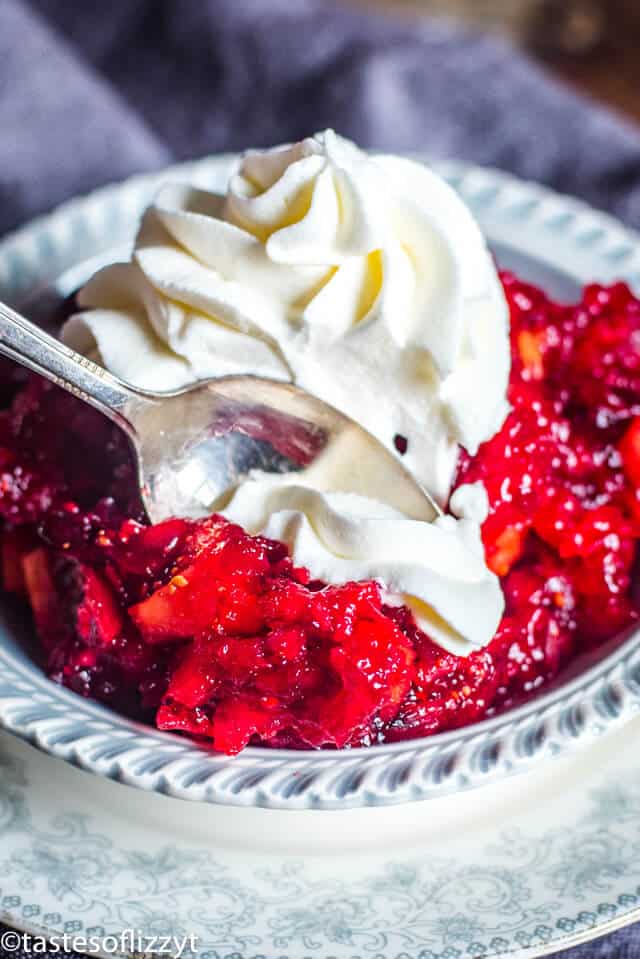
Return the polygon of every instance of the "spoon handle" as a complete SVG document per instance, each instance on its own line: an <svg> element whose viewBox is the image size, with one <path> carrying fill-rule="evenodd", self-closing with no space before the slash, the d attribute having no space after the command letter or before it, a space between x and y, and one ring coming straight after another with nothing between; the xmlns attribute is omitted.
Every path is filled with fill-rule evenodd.
<svg viewBox="0 0 640 959"><path fill-rule="evenodd" d="M128 415L144 398L105 370L48 334L7 305L0 301L0 353L50 380L55 384L95 407L116 422L131 435L133 431Z"/></svg>

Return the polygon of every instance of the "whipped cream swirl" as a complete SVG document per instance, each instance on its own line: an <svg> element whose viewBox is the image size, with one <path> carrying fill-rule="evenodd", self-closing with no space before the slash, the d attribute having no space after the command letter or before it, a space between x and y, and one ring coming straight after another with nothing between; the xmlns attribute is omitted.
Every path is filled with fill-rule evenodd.
<svg viewBox="0 0 640 959"><path fill-rule="evenodd" d="M144 216L130 263L111 265L97 274L78 295L81 311L65 324L64 339L134 385L167 392L201 378L248 372L297 383L354 418L392 449L397 435L408 441L404 463L442 503L448 496L460 444L472 453L500 427L507 411L506 392L509 369L507 309L497 273L478 226L457 193L423 165L397 157L371 157L329 130L299 143L246 154L223 195L176 184L162 189Z"/></svg>
<svg viewBox="0 0 640 959"><path fill-rule="evenodd" d="M412 520L390 506L354 493L328 492L299 484L294 473L281 478L258 473L242 483L221 513L253 535L262 534L287 544L295 563L309 568L314 576L332 584L371 579L381 581L387 603L409 605L419 627L438 645L456 655L466 655L489 642L498 625L504 606L499 580L486 568L479 526L486 516L488 506L485 489L480 485L458 487L451 499L452 515L444 515L431 522Z"/></svg>
<svg viewBox="0 0 640 959"><path fill-rule="evenodd" d="M408 441L404 463L443 504L448 498L460 445L472 453L498 430L507 412L506 392L509 372L508 313L500 282L478 226L456 193L423 165L396 157L371 157L329 130L299 143L245 154L225 194L205 192L186 185L167 185L145 212L130 262L113 265L97 273L78 294L81 311L68 320L63 339L133 385L159 391L174 390L201 378L248 373L294 382L351 416L393 450L398 435ZM462 655L491 641L504 606L499 581L486 567L479 529L488 509L484 489L464 486L451 496L450 514L429 522L405 516L380 477L372 477L370 497L348 493L348 456L343 469L330 478L323 464L305 476L251 477L238 488L222 512L252 534L261 533L287 543L295 562L329 583L371 579L382 582L388 602L407 603L421 628L446 650Z"/></svg>

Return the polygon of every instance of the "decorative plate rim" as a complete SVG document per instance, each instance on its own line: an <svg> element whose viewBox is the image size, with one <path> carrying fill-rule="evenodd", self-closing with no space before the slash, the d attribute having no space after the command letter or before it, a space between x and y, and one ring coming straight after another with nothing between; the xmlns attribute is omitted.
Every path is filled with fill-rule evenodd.
<svg viewBox="0 0 640 959"><path fill-rule="evenodd" d="M49 682L34 665L25 666L0 644L0 726L42 750L100 776L179 798L218 804L286 809L339 809L422 800L483 785L528 769L538 761L586 745L640 711L640 631L635 631L612 654L576 678L507 713L462 729L400 743L376 745L367 749L317 752L249 748L233 759L213 753L193 743L131 721ZM158 183L174 176L205 186L226 176L235 158L228 154L175 166L158 173L140 175L72 200L0 240L0 289L7 298L18 299L27 290L46 281L86 253L87 243L104 248L132 233L131 227ZM435 165L477 213L498 209L506 230L548 231L557 242L560 237L580 259L581 251L596 255L620 276L640 289L640 235L583 203L499 171L451 162Z"/></svg>
<svg viewBox="0 0 640 959"><path fill-rule="evenodd" d="M640 921L640 907L636 907L621 915L598 925L543 943L518 948L514 951L511 947L490 954L490 959L542 959L590 943L627 928ZM0 910L0 924L5 923L13 930L39 938L49 938L57 933L44 926L32 923L23 918L17 919ZM87 955L98 956L102 959L113 959L113 954L99 951ZM232 959L267 959L262 954L243 957L235 954ZM139 959L138 953L126 953L124 959ZM407 959L411 958L405 953Z"/></svg>

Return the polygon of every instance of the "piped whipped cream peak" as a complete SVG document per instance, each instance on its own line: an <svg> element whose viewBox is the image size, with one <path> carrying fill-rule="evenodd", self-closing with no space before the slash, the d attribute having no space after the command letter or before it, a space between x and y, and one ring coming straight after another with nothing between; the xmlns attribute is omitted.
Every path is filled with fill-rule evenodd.
<svg viewBox="0 0 640 959"><path fill-rule="evenodd" d="M405 464L443 503L448 496L460 444L472 453L498 430L507 412L506 392L509 369L508 314L499 279L477 224L454 190L422 164L393 156L372 157L329 130L299 143L245 154L224 193L208 193L181 184L162 188L144 216L131 261L100 271L78 295L81 311L65 324L64 339L134 385L166 392L202 378L246 372L295 382L353 417L393 450L396 436L407 438Z"/></svg>
<svg viewBox="0 0 640 959"><path fill-rule="evenodd" d="M388 604L407 604L420 628L437 644L456 655L466 655L492 640L505 605L498 579L486 568L479 524L485 519L488 507L486 493L481 485L459 487L451 498L451 508L457 515L444 515L431 522L409 519L396 509L371 498L352 493L326 492L305 485L292 474L280 477L257 474L242 483L221 513L253 535L261 534L286 543L296 564L309 568L316 577L332 584L373 579L382 582Z"/></svg>

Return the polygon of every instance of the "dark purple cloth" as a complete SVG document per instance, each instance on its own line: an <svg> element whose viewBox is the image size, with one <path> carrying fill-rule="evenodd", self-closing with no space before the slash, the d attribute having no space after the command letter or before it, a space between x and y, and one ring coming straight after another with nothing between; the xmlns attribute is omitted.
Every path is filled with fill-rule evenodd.
<svg viewBox="0 0 640 959"><path fill-rule="evenodd" d="M0 17L0 233L70 196L132 172L159 168L171 160L297 138L329 125L367 146L399 150L422 149L437 157L452 157L499 166L581 196L640 226L640 134L636 129L560 87L506 44L429 20L409 23L346 9L326 0L112 0L105 5L64 0L1 0Z"/></svg>
<svg viewBox="0 0 640 959"><path fill-rule="evenodd" d="M327 0L114 0L101 4L72 0L0 0L0 234L73 195L137 171L158 169L172 160L296 139L328 125L368 146L399 151L424 150L435 158L451 157L499 166L582 197L640 227L640 132L601 108L566 91L505 43L431 21L409 23L346 9ZM573 951L572 959L635 959L640 953L640 930L631 929Z"/></svg>

